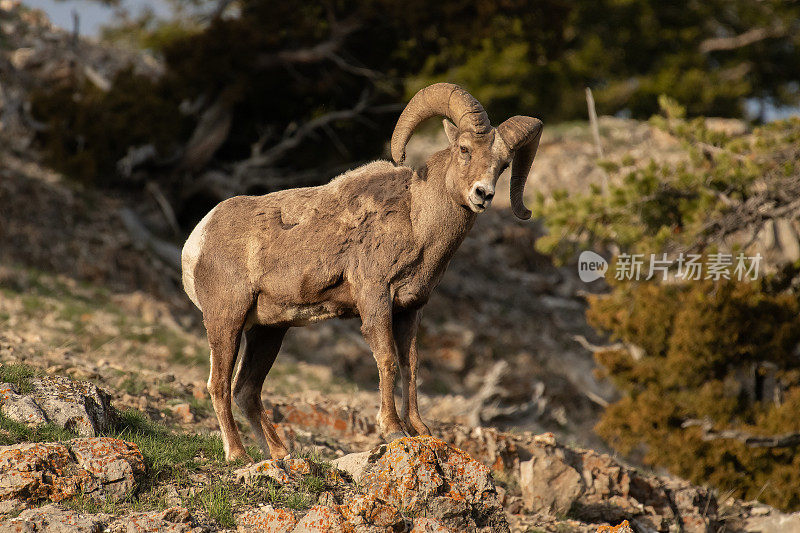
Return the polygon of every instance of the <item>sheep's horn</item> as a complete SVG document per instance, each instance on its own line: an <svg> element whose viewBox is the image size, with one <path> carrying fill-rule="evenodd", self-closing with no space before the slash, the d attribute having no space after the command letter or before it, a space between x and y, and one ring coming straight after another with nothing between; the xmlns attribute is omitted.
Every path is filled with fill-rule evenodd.
<svg viewBox="0 0 800 533"><path fill-rule="evenodd" d="M461 131L471 131L477 133L488 133L491 129L491 124L485 111L479 102L466 91L457 85L446 83L438 83L422 89L415 94L402 112L398 120L391 139L391 151L393 160L399 165L405 161L405 148L415 128L423 121L434 116L444 116L451 120Z"/></svg>
<svg viewBox="0 0 800 533"><path fill-rule="evenodd" d="M512 172L510 186L510 199L513 212L519 218L525 220L531 218L531 211L524 206L523 196L525 184L537 151L543 127L542 120L525 116L515 116L508 119L498 126L497 130L504 142L514 153L512 164Z"/></svg>

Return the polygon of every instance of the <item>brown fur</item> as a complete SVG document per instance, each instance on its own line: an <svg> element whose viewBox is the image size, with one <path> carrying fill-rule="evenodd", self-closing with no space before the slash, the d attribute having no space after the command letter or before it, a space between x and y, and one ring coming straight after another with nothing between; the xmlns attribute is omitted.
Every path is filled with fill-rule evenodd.
<svg viewBox="0 0 800 533"><path fill-rule="evenodd" d="M469 193L475 182L494 184L511 155L503 143L495 140L494 129L487 134L461 132L446 124L452 145L433 155L419 171L378 161L347 173L322 186L281 191L263 196L242 196L223 201L193 233L184 251L184 275L187 291L202 311L211 349L211 372L208 386L222 430L228 460L246 456L231 414L231 378L241 335L247 330L247 346L234 388L236 400L253 427L260 444L278 459L288 452L276 434L260 400L261 389L287 328L335 317L361 317L363 334L375 355L380 377L381 407L377 420L385 436L430 432L418 413L416 401L416 335L419 313L475 219L475 207L470 207ZM397 361L403 378L402 421L395 410L393 391Z"/></svg>

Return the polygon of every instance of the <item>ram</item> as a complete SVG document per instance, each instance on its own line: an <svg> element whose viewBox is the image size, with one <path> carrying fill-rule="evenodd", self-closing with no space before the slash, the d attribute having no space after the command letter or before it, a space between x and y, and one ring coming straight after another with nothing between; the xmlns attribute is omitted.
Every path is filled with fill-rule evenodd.
<svg viewBox="0 0 800 533"><path fill-rule="evenodd" d="M262 449L274 458L286 457L288 450L277 434L261 400L261 389L288 329L335 317L361 319L361 330L377 361L381 402L377 422L386 440L410 434L430 434L417 409L416 376L418 359L416 337L420 311L439 282L449 262L480 213L490 206L498 177L513 159L510 194L513 213L522 220L531 217L522 200L525 182L539 144L542 121L518 115L493 128L481 104L457 85L439 83L420 90L410 101L399 118L390 143L394 162L377 161L340 175L325 185L280 191L262 196L239 196L223 201L204 217L190 235L181 253L184 290L202 312L210 347L210 372L208 388L221 429L227 460L247 458L231 410L231 381L242 335L247 339L233 387L233 397L247 418ZM443 116L449 147L434 154L417 170L403 166L405 147L417 125L435 115ZM397 361L402 379L401 416L397 413L394 396Z"/></svg>

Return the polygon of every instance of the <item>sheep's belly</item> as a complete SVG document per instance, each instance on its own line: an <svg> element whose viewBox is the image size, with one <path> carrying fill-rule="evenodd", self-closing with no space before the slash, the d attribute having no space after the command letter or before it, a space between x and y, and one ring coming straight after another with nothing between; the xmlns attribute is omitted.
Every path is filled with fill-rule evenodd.
<svg viewBox="0 0 800 533"><path fill-rule="evenodd" d="M333 307L329 304L320 303L318 304L305 304L283 305L274 304L268 305L258 305L248 316L246 327L256 324L287 326L302 326L337 317L347 317L352 315L346 309Z"/></svg>

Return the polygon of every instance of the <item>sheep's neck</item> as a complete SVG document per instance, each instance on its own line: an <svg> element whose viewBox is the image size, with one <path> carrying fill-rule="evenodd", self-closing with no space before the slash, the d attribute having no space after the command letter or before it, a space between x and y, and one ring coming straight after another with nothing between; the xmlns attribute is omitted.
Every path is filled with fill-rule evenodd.
<svg viewBox="0 0 800 533"><path fill-rule="evenodd" d="M411 220L415 238L422 256L423 266L432 274L441 274L448 262L462 242L475 221L475 213L454 201L447 190L446 177L451 157L446 149L431 156L425 167L415 172L411 187Z"/></svg>

